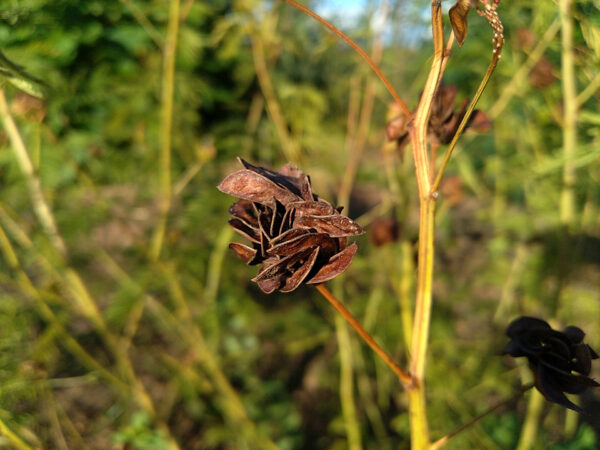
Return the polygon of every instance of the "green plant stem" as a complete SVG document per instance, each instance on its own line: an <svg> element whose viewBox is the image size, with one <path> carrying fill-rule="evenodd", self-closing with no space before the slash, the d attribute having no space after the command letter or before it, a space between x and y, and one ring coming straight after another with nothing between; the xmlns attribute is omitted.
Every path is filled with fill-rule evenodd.
<svg viewBox="0 0 600 450"><path fill-rule="evenodd" d="M0 433L8 438L14 447L20 450L32 450L32 447L30 446L24 441L7 426L0 417Z"/></svg>
<svg viewBox="0 0 600 450"><path fill-rule="evenodd" d="M574 225L575 213L575 194L574 190L575 180L575 167L574 160L577 143L576 128L578 103L573 50L573 19L571 15L571 0L559 0L561 28L562 64L561 73L564 111L563 120L563 152L564 156L563 177L563 187L561 195L560 212L561 223L570 229Z"/></svg>
<svg viewBox="0 0 600 450"><path fill-rule="evenodd" d="M560 29L560 22L557 17L548 27L546 31L529 55L527 59L516 71L507 85L503 89L500 95L488 112L489 117L493 119L499 116L504 110L514 95L520 91L522 83L531 70L540 59Z"/></svg>
<svg viewBox="0 0 600 450"><path fill-rule="evenodd" d="M470 103L464 116L455 134L444 155L443 160L433 183L431 190L433 192L437 192L446 168L454 149L468 122L475 107L487 85L496 67L501 55L502 45L500 47L495 49L491 61L485 74L477 90L473 99ZM501 45L503 42L503 37L501 40Z"/></svg>
<svg viewBox="0 0 600 450"><path fill-rule="evenodd" d="M431 444L428 450L436 450L444 446L450 439L488 415L501 408L514 402L521 397L524 393L533 388L533 384L527 384L529 385L522 386L513 396L498 403L492 406L472 419L446 435Z"/></svg>
<svg viewBox="0 0 600 450"><path fill-rule="evenodd" d="M405 388L408 388L411 382L411 376L404 371L375 341L372 337L360 324L345 307L342 303L341 304L323 283L315 286L317 289L354 329L365 342L384 362L398 377Z"/></svg>
<svg viewBox="0 0 600 450"><path fill-rule="evenodd" d="M203 305L207 314L210 328L209 342L216 345L219 339L220 329L219 319L217 309L217 297L225 255L228 249L228 245L234 235L234 231L232 227L226 224L217 236L214 247L210 254L203 299Z"/></svg>
<svg viewBox="0 0 600 450"><path fill-rule="evenodd" d="M432 65L415 116L414 125L409 129L419 195L419 237L416 298L411 343L410 373L413 379L409 391L409 411L411 434L411 449L416 450L425 450L429 445L429 440L424 381L427 346L431 312L434 245L434 224L436 197L431 195L430 165L427 146L427 128L433 99L441 78L444 55L443 24L442 20L441 3L435 0L431 2L434 55Z"/></svg>
<svg viewBox="0 0 600 450"><path fill-rule="evenodd" d="M42 188L40 179L35 170L17 126L12 116L5 96L4 89L0 89L0 116L11 143L11 147L20 169L27 182L29 193L35 214L54 247L62 256L66 257L67 253L67 249L63 240L58 231L55 219L45 199Z"/></svg>
<svg viewBox="0 0 600 450"><path fill-rule="evenodd" d="M257 78L266 103L268 113L275 127L285 157L289 162L298 163L299 151L293 140L290 136L287 125L277 98L267 65L264 46L262 39L258 33L252 33L251 40L252 54Z"/></svg>
<svg viewBox="0 0 600 450"><path fill-rule="evenodd" d="M277 447L272 441L259 434L254 423L248 418L241 400L220 367L217 357L206 343L202 331L194 321L188 305L184 298L180 297L182 291L179 286L171 290L177 304L177 318L155 298L144 293L142 288L118 265L114 259L104 251L99 251L100 260L111 276L120 282L132 286L144 298L144 302L149 312L159 321L167 325L169 330L189 346L193 353L194 358L199 361L222 398L222 404L226 419L234 426L240 427L250 435L256 448L276 449ZM174 276L170 282L178 283Z"/></svg>
<svg viewBox="0 0 600 450"><path fill-rule="evenodd" d="M158 223L153 235L151 244L150 257L153 262L159 259L166 229L167 219L171 204L171 151L174 81L176 53L178 37L180 0L170 0L167 36L163 48L163 69L161 87L161 115L159 169L159 216Z"/></svg>
<svg viewBox="0 0 600 450"><path fill-rule="evenodd" d="M115 359L118 370L128 383L124 383L119 380L115 384L126 385L127 397L132 397L138 406L148 412L151 416L155 416L155 408L151 398L136 374L127 353L127 348L123 346L117 337L110 332L102 315L96 304L79 275L72 268L65 266L64 261L58 261L59 267L44 258L35 248L27 236L21 232L16 232L21 245L30 250L36 251L41 266L64 287L79 309L94 326L104 343ZM59 330L63 330L66 345L85 362L113 382L119 379L100 366L69 334L56 319L51 309L41 299L36 293L36 289L21 268L19 274L24 279L32 297L38 301L38 305L45 316L60 325ZM7 258L15 269L19 269L18 261L9 240L5 237L0 242ZM158 423L159 427L164 430L169 439L171 449L178 448L166 424ZM1 207L0 216L3 221L12 222ZM11 229L19 229L18 225L10 223Z"/></svg>
<svg viewBox="0 0 600 450"><path fill-rule="evenodd" d="M348 442L348 448L351 450L358 450L362 449L360 428L357 416L356 406L354 398L354 374L351 338L346 323L341 315L335 315L335 321L336 333L340 355L340 393L342 409Z"/></svg>
<svg viewBox="0 0 600 450"><path fill-rule="evenodd" d="M598 89L600 89L600 73L598 73L589 83L583 91L579 93L576 100L578 109L582 107L587 100L592 96L597 93Z"/></svg>
<svg viewBox="0 0 600 450"><path fill-rule="evenodd" d="M401 250L402 265L398 290L398 295L401 313L401 318L403 326L403 334L405 342L405 346L408 356L411 345L413 323L412 325L412 311L413 311L411 299L413 283L414 271L413 250L410 241L402 241Z"/></svg>
<svg viewBox="0 0 600 450"><path fill-rule="evenodd" d="M531 448L535 442L544 400L543 396L537 390L533 390L529 399L526 415L521 434L516 450L527 450Z"/></svg>

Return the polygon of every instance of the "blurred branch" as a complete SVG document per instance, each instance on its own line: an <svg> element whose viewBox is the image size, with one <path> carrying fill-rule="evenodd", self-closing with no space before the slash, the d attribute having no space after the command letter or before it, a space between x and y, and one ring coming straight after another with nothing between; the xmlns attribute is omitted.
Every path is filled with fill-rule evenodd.
<svg viewBox="0 0 600 450"><path fill-rule="evenodd" d="M479 86L462 119L456 132L445 153L439 170L431 188L432 193L436 193L443 177L446 168L454 149L466 126L473 112L475 107L484 91L500 59L503 45L504 43L503 26L495 10L489 10L486 8L485 12L480 14L488 20L494 32L493 46L493 53L491 61L485 74Z"/></svg>
<svg viewBox="0 0 600 450"><path fill-rule="evenodd" d="M552 40L558 32L560 28L560 21L556 17L552 23L551 23L542 37L523 65L517 70L496 101L493 106L489 109L488 114L491 119L498 117L504 110L513 96L517 93L523 80L540 59Z"/></svg>
<svg viewBox="0 0 600 450"><path fill-rule="evenodd" d="M527 384L529 385L522 386L513 396L498 403L489 408L455 430L431 444L428 450L436 450L444 446L450 439L488 415L497 410L518 400L524 393L533 388L533 384Z"/></svg>
<svg viewBox="0 0 600 450"><path fill-rule="evenodd" d="M151 261L155 261L159 259L165 232L167 219L171 204L171 149L174 83L175 64L179 25L179 12L180 0L170 0L167 37L163 49L163 68L162 81L160 142L161 142L159 165L159 180L160 196L159 203L160 217L152 238L150 254Z"/></svg>
<svg viewBox="0 0 600 450"><path fill-rule="evenodd" d="M164 44L164 40L162 36L155 27L146 16L142 10L134 3L130 0L120 0L129 10L135 19L146 32L154 42L158 48L162 48Z"/></svg>
<svg viewBox="0 0 600 450"><path fill-rule="evenodd" d="M347 442L349 450L359 450L362 448L359 422L357 417L356 406L354 398L354 376L352 346L351 340L346 323L341 315L337 314L335 318L336 335L340 354L340 382L339 387L342 409L348 442Z"/></svg>
<svg viewBox="0 0 600 450"><path fill-rule="evenodd" d="M412 114L406 105L401 99L391 84L379 68L364 50L361 48L351 39L340 30L314 12L292 0L282 0L315 19L347 43L365 60L380 79L388 91L392 96L407 118L411 118Z"/></svg>
<svg viewBox="0 0 600 450"><path fill-rule="evenodd" d="M34 211L39 221L54 247L63 257L67 257L67 249L63 240L58 231L55 219L44 197L40 179L36 172L32 163L21 135L10 112L5 96L4 89L0 89L0 116L10 140L12 149L22 174L26 179L31 201L33 205Z"/></svg>
<svg viewBox="0 0 600 450"><path fill-rule="evenodd" d="M281 110L270 76L266 61L264 45L259 33L253 31L251 38L252 53L258 81L266 102L268 112L275 126L276 131L282 146L282 150L286 159L292 163L298 163L299 151L296 145L293 141L289 133L287 124Z"/></svg>
<svg viewBox="0 0 600 450"><path fill-rule="evenodd" d="M135 372L127 353L127 347L123 346L117 337L108 329L104 318L79 275L69 266L57 267L56 263L61 264L65 261L49 262L35 247L27 235L21 232L16 234L22 246L35 252L42 268L62 285L78 306L83 314L94 326L107 348L115 359L117 367L123 377L127 379L127 383L122 381L100 365L68 332L58 320L52 310L46 303L30 279L21 267L10 242L0 227L0 247L10 265L19 275L20 286L29 296L35 300L45 319L55 325L63 336L65 346L84 363L93 370L97 371L109 381L120 388L126 398L133 398L138 406L148 412L151 416L155 417L155 407L149 394ZM159 427L166 433L170 443L170 450L178 448L166 424L158 422ZM0 219L4 222L13 222L0 206ZM17 224L10 224L11 229L20 228Z"/></svg>
<svg viewBox="0 0 600 450"><path fill-rule="evenodd" d="M590 82L586 88L577 96L576 100L578 109L582 107L587 100L597 92L600 87L600 73L598 73Z"/></svg>
<svg viewBox="0 0 600 450"><path fill-rule="evenodd" d="M536 390L533 390L529 399L527 410L518 444L515 450L529 450L535 443L542 411L544 399L541 393Z"/></svg>
<svg viewBox="0 0 600 450"><path fill-rule="evenodd" d="M569 228L573 227L575 216L575 193L574 189L575 179L575 170L574 159L577 146L577 90L575 72L575 66L573 50L573 19L571 15L571 0L559 0L561 28L562 63L561 73L564 111L562 124L563 128L563 153L565 159L563 169L563 187L561 195L560 216L562 224Z"/></svg>
<svg viewBox="0 0 600 450"><path fill-rule="evenodd" d="M155 298L143 291L142 287L125 272L109 254L100 249L99 257L110 275L121 283L126 283L134 287L143 298L148 311L159 321L166 324L171 332L179 336L194 353L196 360L200 362L223 399L223 406L226 418L236 425L241 425L243 430L249 433L257 447L263 449L276 449L277 447L271 440L259 434L255 425L248 417L242 402L237 393L221 369L217 357L210 349L206 343L203 333L194 320L188 305L184 298L178 294L173 297L177 304L178 318ZM182 295L182 290L178 287L174 290ZM174 277L171 282L178 282Z"/></svg>
<svg viewBox="0 0 600 450"><path fill-rule="evenodd" d="M360 110L360 117L356 134L352 140L352 145L349 153L349 157L338 194L338 204L349 208L350 197L354 181L365 147L368 135L373 110L375 94L375 89L374 80L370 77L366 80L365 84L362 108ZM372 49L372 61L377 65L381 60L383 52L383 29L375 30ZM387 19L388 9L388 2L384 0L380 3L379 10L375 13L381 23L385 23ZM351 132L350 128L347 132Z"/></svg>
<svg viewBox="0 0 600 450"><path fill-rule="evenodd" d="M8 438L14 447L20 450L33 450L33 448L26 443L6 425L0 417L0 433Z"/></svg>

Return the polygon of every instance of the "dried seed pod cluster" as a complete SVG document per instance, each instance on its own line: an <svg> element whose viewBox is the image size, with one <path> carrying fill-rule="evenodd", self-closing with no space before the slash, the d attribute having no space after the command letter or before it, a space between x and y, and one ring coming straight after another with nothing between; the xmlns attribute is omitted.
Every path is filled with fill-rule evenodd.
<svg viewBox="0 0 600 450"><path fill-rule="evenodd" d="M334 208L331 204L312 193L310 178L298 169L286 165L277 172L250 164L238 157L244 169L227 176L217 188L223 192L241 199L228 210L233 217L229 222L232 227L251 241L251 247L240 243L231 243L230 248L248 265L262 264L257 276L253 279L266 294L276 290L287 292L295 290L301 283L316 284L330 280L345 271L350 264L357 250L356 244L347 245L347 238L364 233L361 227L349 218L340 214L342 208Z"/></svg>
<svg viewBox="0 0 600 450"><path fill-rule="evenodd" d="M463 99L458 109L455 109L456 98L459 88L455 85L441 85L436 92L432 103L429 124L429 135L441 144L445 145L450 143L457 131L459 126L465 115L469 101L468 99ZM397 140L399 150L409 143L408 121L405 116L396 111L392 110L391 117L386 128L386 133L388 140ZM485 113L479 110L475 110L469 120L465 130L471 130L477 132L486 132L491 127L491 122Z"/></svg>
<svg viewBox="0 0 600 450"><path fill-rule="evenodd" d="M592 360L599 357L589 345L582 343L585 333L577 327L569 326L562 332L552 329L548 323L540 319L525 316L514 320L507 328L506 333L511 339L502 353L517 357L525 356L534 375L536 387L548 400L582 413L580 408L568 399L564 393L580 394L589 387L600 386L600 384L589 377Z"/></svg>

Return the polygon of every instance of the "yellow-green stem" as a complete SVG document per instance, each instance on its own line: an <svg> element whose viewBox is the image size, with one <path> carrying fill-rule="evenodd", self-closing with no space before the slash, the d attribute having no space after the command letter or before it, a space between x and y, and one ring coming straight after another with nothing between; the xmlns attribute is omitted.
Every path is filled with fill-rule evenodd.
<svg viewBox="0 0 600 450"><path fill-rule="evenodd" d="M529 399L527 411L524 424L522 429L520 438L516 450L527 450L531 448L535 442L544 400L543 396L536 390L532 390L531 395Z"/></svg>
<svg viewBox="0 0 600 450"><path fill-rule="evenodd" d="M175 64L178 32L180 19L179 14L180 0L171 0L170 4L167 36L163 51L163 65L161 105L161 118L159 172L159 207L160 217L152 239L150 256L154 262L159 258L165 234L167 218L171 203L171 144Z"/></svg>
<svg viewBox="0 0 600 450"><path fill-rule="evenodd" d="M6 437L16 449L23 450L30 450L33 448L27 444L17 435L0 419L0 434L6 436Z"/></svg>
<svg viewBox="0 0 600 450"><path fill-rule="evenodd" d="M433 99L441 78L444 55L443 26L440 2L435 0L431 3L434 50L434 58L415 117L414 125L410 128L410 135L419 194L420 213L419 222L418 277L411 347L410 373L412 377L412 383L409 390L409 411L411 434L411 449L416 450L428 449L429 440L424 381L427 345L431 312L433 266L434 249L433 245L436 196L431 194L430 170L427 143L427 128Z"/></svg>
<svg viewBox="0 0 600 450"><path fill-rule="evenodd" d="M411 437L412 441L411 446L412 450L419 450L427 448L429 444L425 392L425 373L427 348L432 305L432 290L434 251L434 233L435 199L431 197L421 202L420 213L419 242L418 272L417 290L412 339L410 372L413 384L409 392L410 408Z"/></svg>
<svg viewBox="0 0 600 450"><path fill-rule="evenodd" d="M573 47L573 20L571 16L571 0L559 0L561 27L562 61L562 84L564 108L563 125L563 152L564 156L563 177L563 188L561 196L560 215L562 224L572 228L575 217L575 195L574 191L575 177L575 171L574 158L577 145L576 127L577 113L577 96Z"/></svg>
<svg viewBox="0 0 600 450"><path fill-rule="evenodd" d="M335 320L336 333L339 348L340 362L340 396L342 409L348 442L348 448L351 450L358 450L362 449L360 428L357 416L356 406L354 396L354 373L351 338L346 323L341 315L336 315Z"/></svg>
<svg viewBox="0 0 600 450"><path fill-rule="evenodd" d="M62 256L66 256L67 250L65 243L59 233L54 216L44 196L39 176L36 172L20 132L10 112L5 95L4 90L0 88L0 116L7 134L10 140L12 149L20 169L26 180L34 212L48 237L54 247Z"/></svg>

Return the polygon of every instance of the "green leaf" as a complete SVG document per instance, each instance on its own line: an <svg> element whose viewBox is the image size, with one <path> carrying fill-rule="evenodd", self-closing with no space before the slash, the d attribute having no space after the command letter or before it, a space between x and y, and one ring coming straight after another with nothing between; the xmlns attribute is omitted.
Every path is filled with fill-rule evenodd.
<svg viewBox="0 0 600 450"><path fill-rule="evenodd" d="M22 91L37 98L44 98L43 82L40 80L27 73L24 68L12 62L0 51L0 74L9 82Z"/></svg>

